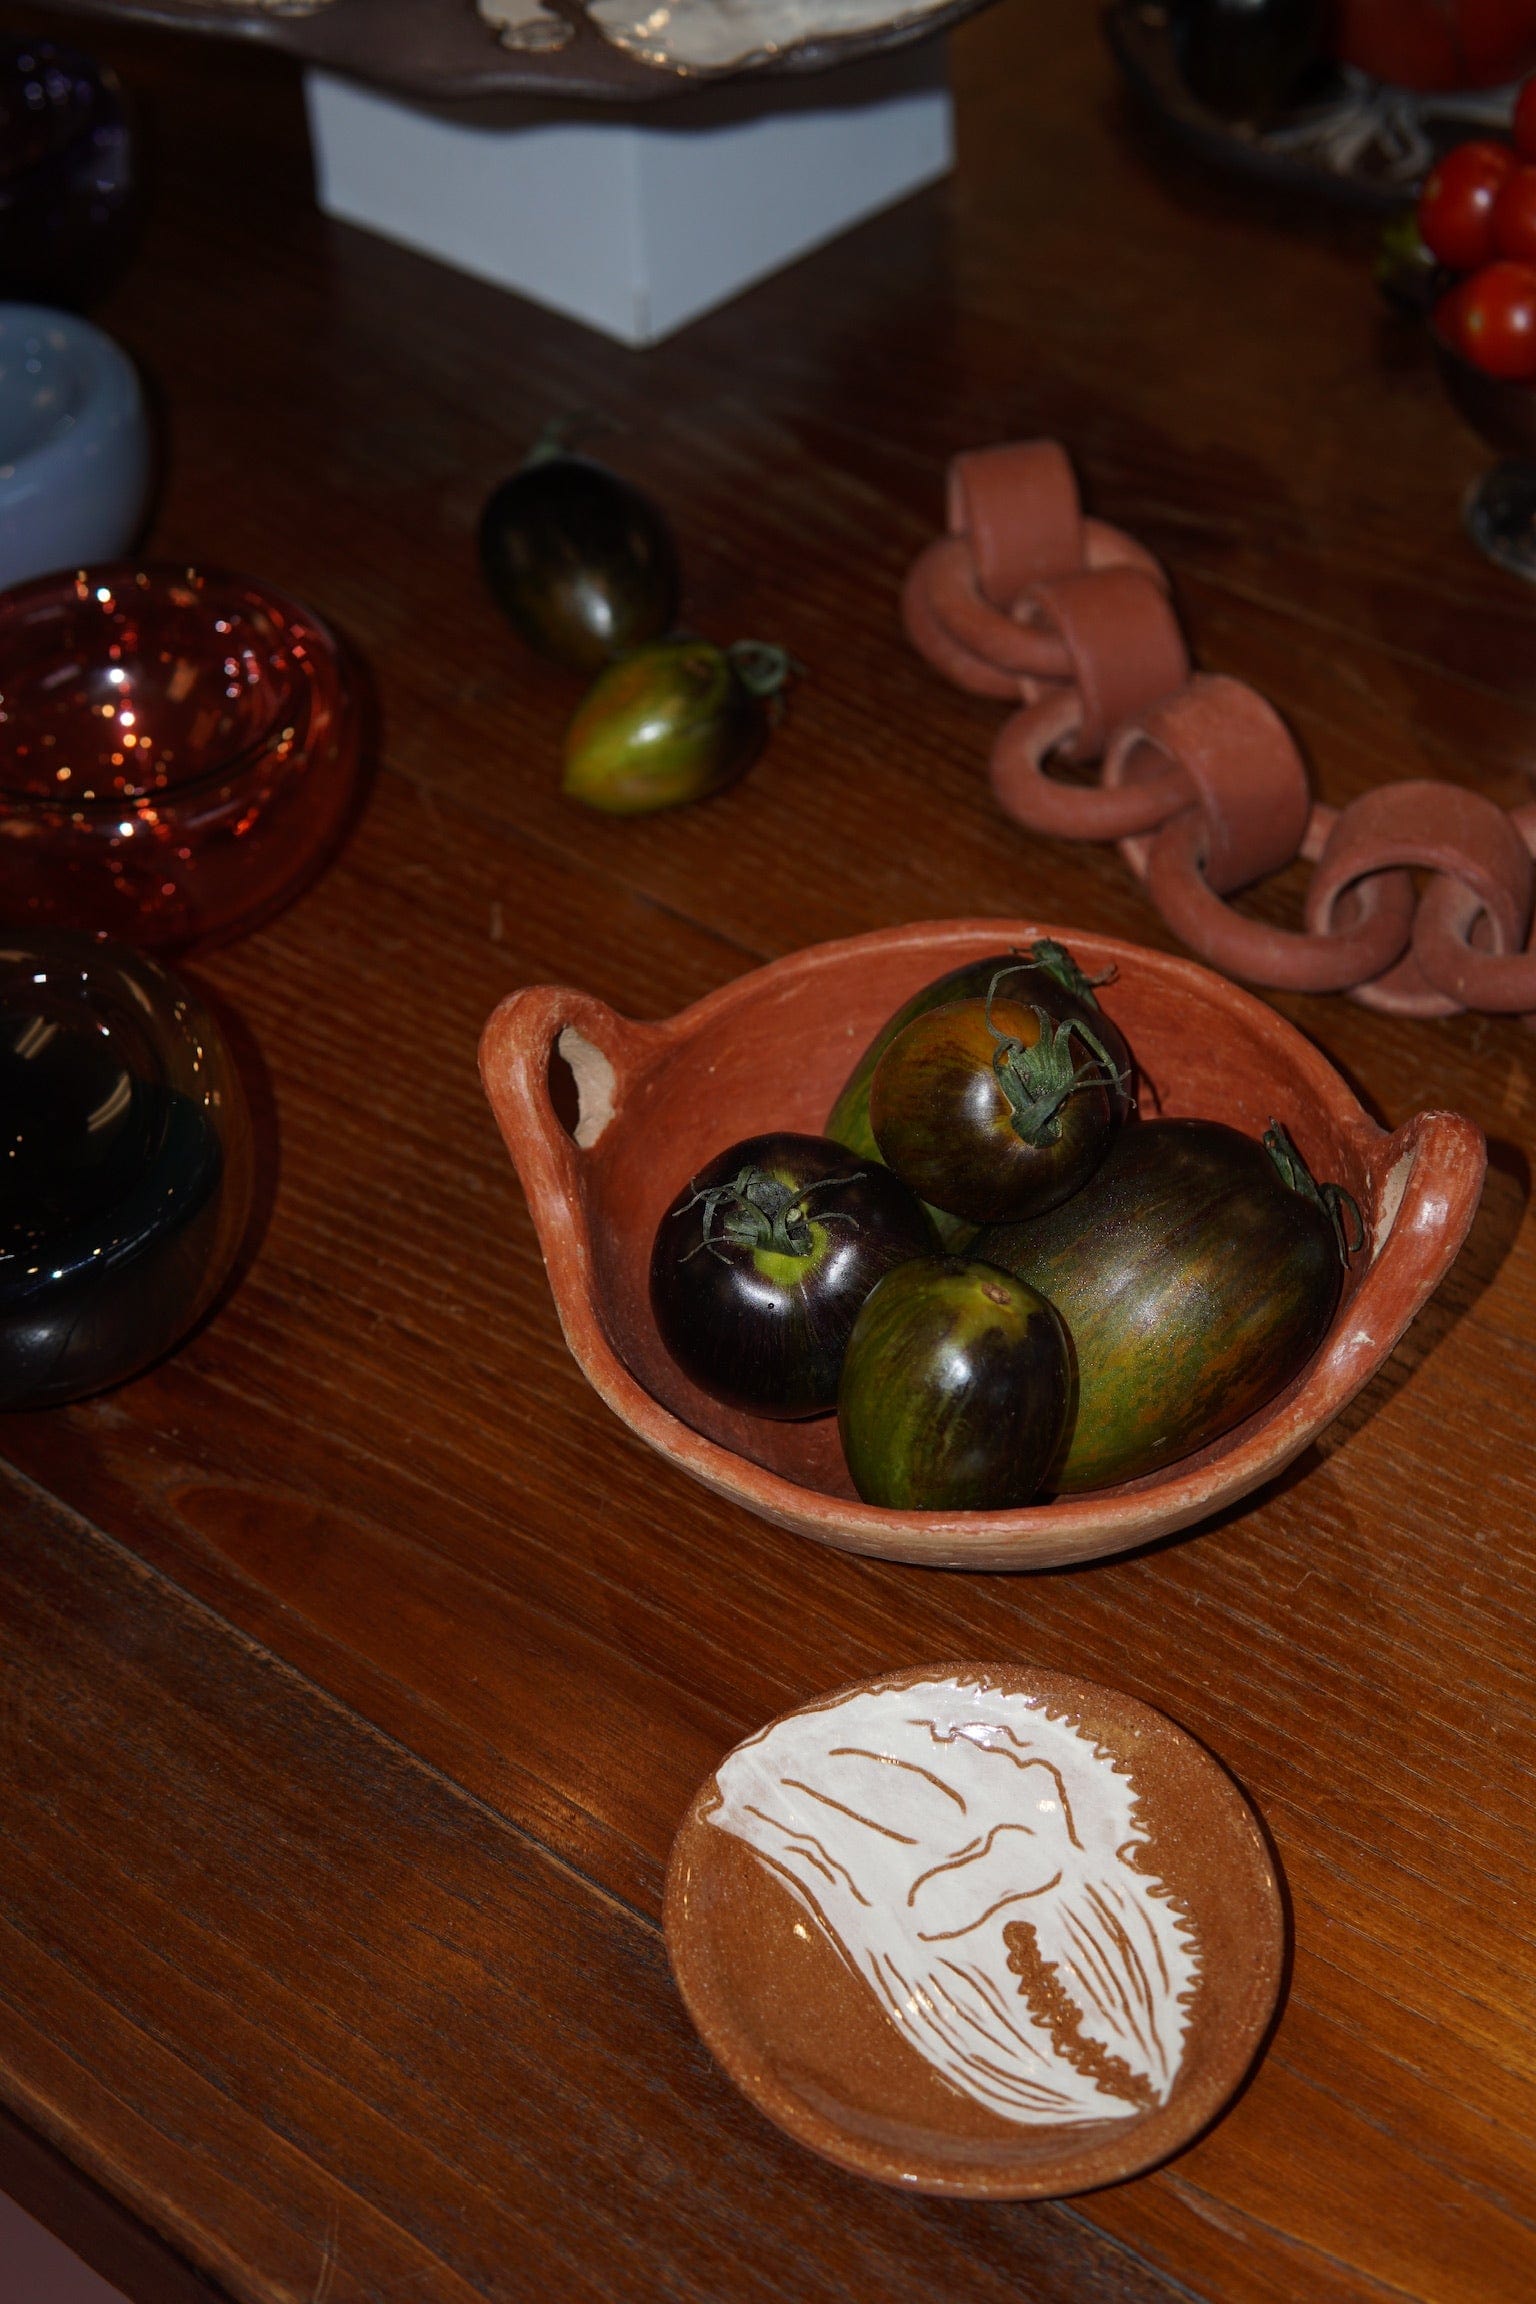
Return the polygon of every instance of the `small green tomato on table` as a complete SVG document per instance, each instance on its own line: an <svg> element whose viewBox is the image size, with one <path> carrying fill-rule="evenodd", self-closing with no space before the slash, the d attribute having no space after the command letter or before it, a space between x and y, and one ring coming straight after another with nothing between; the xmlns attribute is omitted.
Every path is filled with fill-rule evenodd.
<svg viewBox="0 0 1536 2304"><path fill-rule="evenodd" d="M606 814L625 815L649 813L705 797L733 783L751 766L764 744L791 666L783 649L746 640L724 649L699 638L681 638L639 648L610 665L593 684L572 719L566 736L563 790L570 797Z"/></svg>

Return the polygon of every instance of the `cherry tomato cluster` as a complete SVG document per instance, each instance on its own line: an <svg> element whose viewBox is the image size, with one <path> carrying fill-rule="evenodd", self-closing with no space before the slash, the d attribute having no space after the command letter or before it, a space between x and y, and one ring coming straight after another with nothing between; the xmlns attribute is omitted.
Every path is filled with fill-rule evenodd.
<svg viewBox="0 0 1536 2304"><path fill-rule="evenodd" d="M1157 1468L1214 1438L1273 1396L1317 1349L1338 1303L1343 1258L1359 1241L1358 1211L1338 1186L1316 1184L1278 1125L1261 1145L1214 1121L1133 1121L1131 1052L1067 950L1045 939L956 969L910 998L867 1047L817 1137L778 1132L731 1145L691 1179L663 1216L654 1240L649 1293L658 1331L673 1360L703 1393L739 1412L782 1419L836 1412L848 1474L864 1501L894 1510L1004 1510L1042 1494L1105 1487Z"/></svg>
<svg viewBox="0 0 1536 2304"><path fill-rule="evenodd" d="M1434 306L1433 325L1444 345L1490 378L1536 383L1536 76L1532 75L1520 91L1513 122L1513 145L1479 139L1453 147L1430 172L1420 195L1417 221L1422 241L1440 264L1461 276Z"/></svg>

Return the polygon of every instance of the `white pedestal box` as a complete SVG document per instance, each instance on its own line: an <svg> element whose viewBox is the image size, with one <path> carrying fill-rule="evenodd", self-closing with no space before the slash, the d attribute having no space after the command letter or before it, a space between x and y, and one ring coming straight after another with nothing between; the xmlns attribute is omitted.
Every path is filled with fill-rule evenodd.
<svg viewBox="0 0 1536 2304"><path fill-rule="evenodd" d="M494 125L379 95L316 69L305 80L322 208L597 327L629 345L651 344L749 284L947 172L953 161L952 122L943 42L935 41L804 79L753 80L625 111L531 101L507 106Z"/></svg>

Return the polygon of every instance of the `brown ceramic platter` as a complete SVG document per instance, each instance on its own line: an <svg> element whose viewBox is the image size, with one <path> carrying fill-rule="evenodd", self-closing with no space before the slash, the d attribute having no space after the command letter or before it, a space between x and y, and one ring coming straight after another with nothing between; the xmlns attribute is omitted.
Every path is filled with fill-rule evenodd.
<svg viewBox="0 0 1536 2304"><path fill-rule="evenodd" d="M1236 1785L1207 1751L1156 1709L1091 1682L1021 1666L928 1666L857 1683L785 1715L732 1751L696 1796L674 1842L666 1887L665 1937L681 1996L707 2047L746 2096L789 2135L844 2168L910 2190L983 2198L1052 2198L1124 2180L1175 2154L1221 2113L1255 2060L1276 2007L1286 1944L1281 1894L1265 1835Z"/></svg>
<svg viewBox="0 0 1536 2304"><path fill-rule="evenodd" d="M1026 920L922 922L799 951L741 977L669 1020L637 1023L581 991L540 985L510 995L487 1022L479 1053L487 1093L528 1199L567 1343L598 1394L650 1447L730 1501L836 1548L933 1565L1031 1569L1107 1556L1202 1519L1280 1473L1371 1377L1450 1267L1478 1203L1486 1156L1480 1130L1457 1114L1419 1113L1390 1135L1379 1127L1324 1055L1272 1008L1199 964L1083 930ZM1067 945L1091 977L1137 1058L1142 1115L1218 1119L1253 1137L1282 1120L1317 1177L1344 1184L1362 1208L1368 1235L1320 1353L1282 1394L1211 1445L1138 1481L1001 1512L895 1512L862 1503L852 1488L832 1417L791 1424L722 1407L685 1378L664 1349L650 1309L648 1273L656 1226L667 1205L708 1160L734 1142L777 1128L819 1132L853 1064L875 1033L910 995L956 966L1050 936ZM581 1114L572 1133L550 1094L551 1062L563 1056L577 1075Z"/></svg>
<svg viewBox="0 0 1536 2304"><path fill-rule="evenodd" d="M331 0L310 10L240 6L237 0L44 0L50 11L149 24L258 44L406 97L454 103L533 96L615 105L647 105L729 79L815 74L932 38L992 1L953 0L918 18L901 16L900 0L892 0L892 22L859 33L805 38L774 53L744 61L725 74L687 73L647 64L605 39L577 0L552 0L552 12L572 27L567 45L526 51L505 46L468 0Z"/></svg>
<svg viewBox="0 0 1536 2304"><path fill-rule="evenodd" d="M1330 159L1325 131L1329 111L1348 101L1349 85L1340 73L1327 78L1310 106L1290 109L1267 131L1227 119L1201 102L1182 75L1171 11L1156 0L1112 0L1104 12L1105 33L1113 56L1137 97L1174 141L1218 169L1271 187L1386 216L1399 212L1415 198L1424 168L1366 135L1360 139L1362 149L1346 160ZM1427 147L1436 150L1488 130L1469 117L1458 116L1455 96L1421 100L1397 91L1399 100L1416 118ZM1356 75L1356 85L1372 91L1380 86Z"/></svg>

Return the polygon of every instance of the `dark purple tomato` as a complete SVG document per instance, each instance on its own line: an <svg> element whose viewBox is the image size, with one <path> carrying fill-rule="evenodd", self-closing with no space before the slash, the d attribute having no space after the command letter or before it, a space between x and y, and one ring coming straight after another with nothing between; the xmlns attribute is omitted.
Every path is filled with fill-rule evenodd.
<svg viewBox="0 0 1536 2304"><path fill-rule="evenodd" d="M790 1420L825 1413L835 1405L844 1354L857 1315L872 1287L897 1265L933 1251L935 1240L926 1213L901 1180L876 1162L860 1162L832 1140L785 1132L744 1140L716 1157L678 1196L658 1226L651 1264L651 1306L663 1341L679 1368L714 1399L762 1415Z"/></svg>
<svg viewBox="0 0 1536 2304"><path fill-rule="evenodd" d="M574 671L592 673L621 652L662 637L676 621L680 594L679 558L667 523L650 499L605 466L557 446L554 426L548 439L536 446L520 469L494 491L482 513L478 543L485 580L502 610L529 646Z"/></svg>
<svg viewBox="0 0 1536 2304"><path fill-rule="evenodd" d="M1102 1038L1091 1025L997 993L1000 975L988 997L959 1001L925 1012L903 1027L877 1064L870 1089L869 1118L881 1155L926 1202L972 1224L1015 1220L1047 1210L1075 1193L1104 1158L1122 1123L1122 1082Z"/></svg>
<svg viewBox="0 0 1536 2304"><path fill-rule="evenodd" d="M976 1253L1025 1281L1055 1306L1072 1338L1076 1390L1069 1439L1055 1483L1063 1491L1098 1488L1145 1474L1212 1441L1272 1398L1305 1367L1328 1331L1338 1301L1344 1262L1361 1243L1360 1211L1340 1186L1316 1184L1283 1129L1273 1123L1262 1144L1216 1122L1173 1120L1143 1123L1122 1133L1100 1168L1071 1203L1033 1221L989 1228L978 1237Z"/></svg>
<svg viewBox="0 0 1536 2304"><path fill-rule="evenodd" d="M1063 1435L1070 1397L1070 1349L1060 1318L1039 1293L993 1266L953 1257L914 1259L888 1274L868 1296L855 1323L843 1367L838 1404L841 1439L853 1483L865 1502L898 1510L985 1511L1024 1506L1042 1489Z"/></svg>

